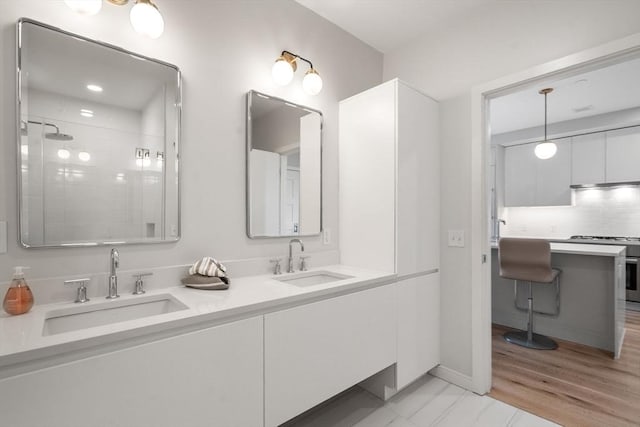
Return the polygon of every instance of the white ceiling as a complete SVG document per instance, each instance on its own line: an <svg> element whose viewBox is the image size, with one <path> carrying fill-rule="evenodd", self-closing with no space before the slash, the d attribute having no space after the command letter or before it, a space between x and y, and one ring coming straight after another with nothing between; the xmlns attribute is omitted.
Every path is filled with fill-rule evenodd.
<svg viewBox="0 0 640 427"><path fill-rule="evenodd" d="M538 126L544 124L544 97L537 92L543 87L553 87L554 91L548 95L549 123L582 118L640 106L640 60L636 59L568 77L567 75L548 80L491 101L491 133L496 134ZM403 46L417 38L445 26L492 4L500 3L505 0L295 0L300 4L310 9L381 52L386 53Z"/></svg>
<svg viewBox="0 0 640 427"><path fill-rule="evenodd" d="M453 20L500 0L294 0L313 11L381 52L385 53L405 44L431 30L442 26Z"/></svg>
<svg viewBox="0 0 640 427"><path fill-rule="evenodd" d="M534 86L490 100L490 127L492 135L544 125L544 96L538 93L540 89L550 87L555 90L548 95L548 123L553 123L588 117L631 108L640 107L640 59L636 58L567 77L558 77L541 82L537 82Z"/></svg>

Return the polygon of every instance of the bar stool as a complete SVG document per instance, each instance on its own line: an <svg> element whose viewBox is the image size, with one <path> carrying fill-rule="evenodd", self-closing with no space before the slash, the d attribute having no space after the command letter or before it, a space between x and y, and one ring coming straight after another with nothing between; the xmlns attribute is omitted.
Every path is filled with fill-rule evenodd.
<svg viewBox="0 0 640 427"><path fill-rule="evenodd" d="M551 254L549 241L542 239L518 238L501 238L498 243L499 252L498 252L500 272L501 277L514 280L515 307L519 310L528 312L528 324L527 331L512 331L504 334L504 339L508 342L529 348L543 350L552 350L557 348L557 343L550 338L533 332L533 313L554 316L559 314L560 305L559 276L561 271L551 267ZM537 283L545 285L554 284L556 292L555 311L551 312L537 311L533 309L533 302L532 283ZM518 280L528 282L529 288L528 307L525 309L518 306Z"/></svg>

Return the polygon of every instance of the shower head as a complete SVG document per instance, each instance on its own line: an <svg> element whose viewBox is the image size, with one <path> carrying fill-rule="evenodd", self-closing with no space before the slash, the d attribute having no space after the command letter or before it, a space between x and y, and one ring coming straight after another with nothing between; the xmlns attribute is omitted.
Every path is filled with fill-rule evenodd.
<svg viewBox="0 0 640 427"><path fill-rule="evenodd" d="M47 133L43 136L47 139L59 141L70 141L74 139L72 135L61 133L57 125L51 123L28 120L28 123L35 124L39 124L45 126L50 126L55 128L55 132ZM25 136L27 130L25 126L25 128L21 128L21 135L23 129Z"/></svg>
<svg viewBox="0 0 640 427"><path fill-rule="evenodd" d="M53 132L55 133L45 133L45 138L47 139L59 141L69 141L73 140L73 136L66 134L58 132Z"/></svg>

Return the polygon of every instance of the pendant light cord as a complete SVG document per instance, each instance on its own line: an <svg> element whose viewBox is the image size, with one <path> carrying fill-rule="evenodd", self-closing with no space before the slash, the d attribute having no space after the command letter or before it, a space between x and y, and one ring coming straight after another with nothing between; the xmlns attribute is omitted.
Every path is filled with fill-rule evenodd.
<svg viewBox="0 0 640 427"><path fill-rule="evenodd" d="M544 139L545 143L548 139L547 138L547 94L549 93L545 92L544 94L545 104L545 113L544 132Z"/></svg>

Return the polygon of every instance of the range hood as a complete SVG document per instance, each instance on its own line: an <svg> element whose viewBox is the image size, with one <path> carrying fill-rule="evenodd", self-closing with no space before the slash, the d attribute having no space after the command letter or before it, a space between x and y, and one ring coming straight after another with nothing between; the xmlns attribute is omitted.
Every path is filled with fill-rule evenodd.
<svg viewBox="0 0 640 427"><path fill-rule="evenodd" d="M636 186L640 186L640 181L629 181L627 182L609 182L605 183L583 184L578 184L570 185L570 188L575 189L601 188L622 187Z"/></svg>

